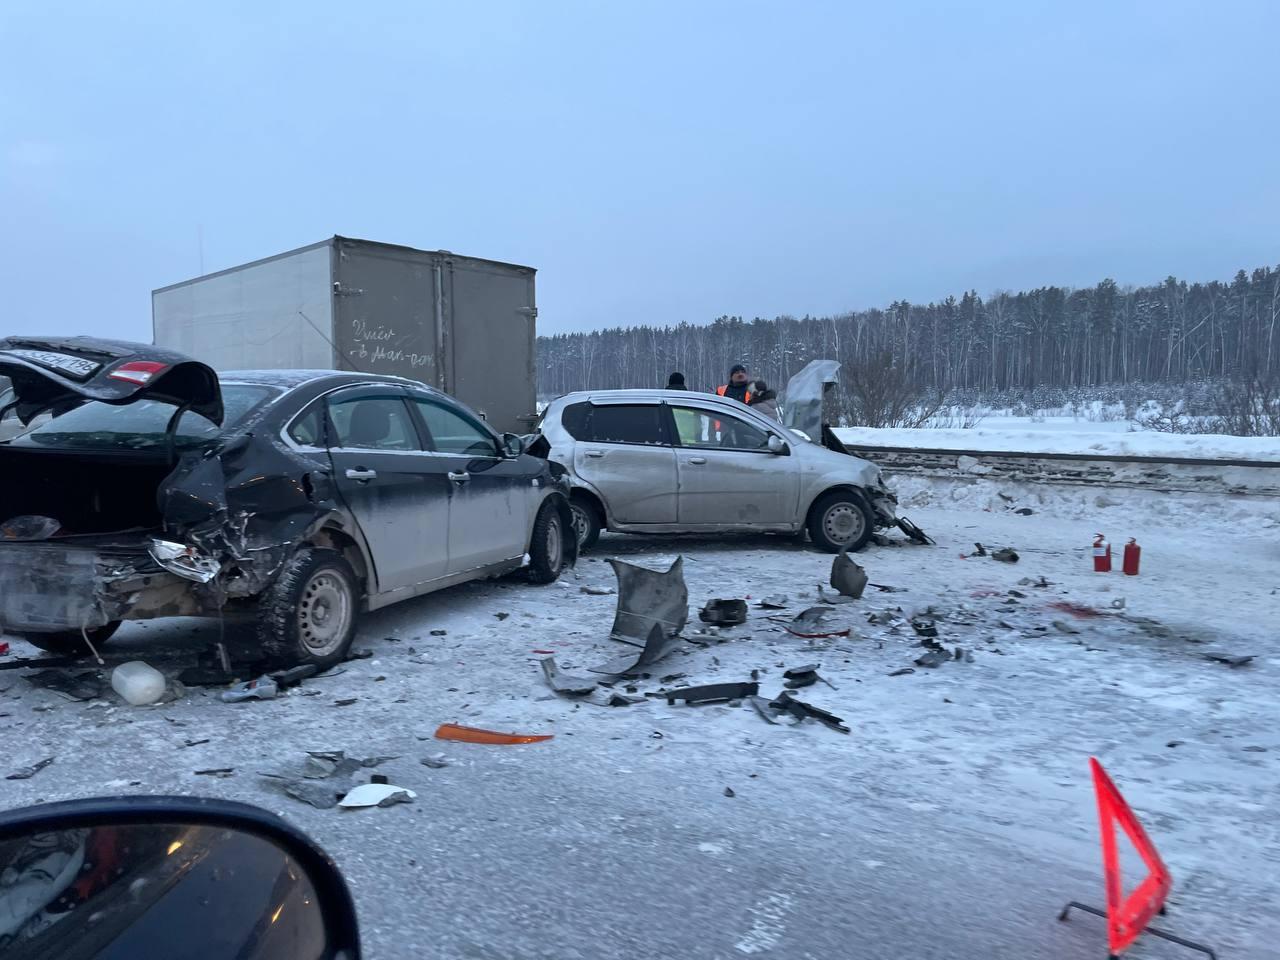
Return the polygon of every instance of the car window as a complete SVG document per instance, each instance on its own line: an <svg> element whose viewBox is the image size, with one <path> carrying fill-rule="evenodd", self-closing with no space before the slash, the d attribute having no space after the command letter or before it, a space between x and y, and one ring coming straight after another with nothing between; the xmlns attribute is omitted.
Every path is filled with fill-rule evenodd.
<svg viewBox="0 0 1280 960"><path fill-rule="evenodd" d="M705 449L766 450L768 445L769 432L729 414L708 412L704 410L677 406L673 406L672 411L680 444L686 447L693 447Z"/></svg>
<svg viewBox="0 0 1280 960"><path fill-rule="evenodd" d="M125 404L110 404L92 401L55 416L41 415L11 442L16 446L36 446L97 449L154 449L166 446L166 429L177 407L170 403L148 398ZM281 391L272 387L243 384L224 384L221 389L224 407L223 425L219 427L201 415L188 411L181 416L176 427L174 443L181 450L206 443L237 424L261 405L278 396Z"/></svg>
<svg viewBox="0 0 1280 960"><path fill-rule="evenodd" d="M324 447L322 415L323 403L313 403L305 412L292 423L288 429L287 434L292 441L300 446L317 447Z"/></svg>
<svg viewBox="0 0 1280 960"><path fill-rule="evenodd" d="M491 433L459 412L437 401L415 398L418 410L426 423L430 437L431 448L437 452L478 457L496 457L498 453L494 438Z"/></svg>
<svg viewBox="0 0 1280 960"><path fill-rule="evenodd" d="M584 440L588 439L586 432L587 420L590 414L591 408L590 403L580 402L566 406L560 415L560 422L565 431L573 438L579 440Z"/></svg>
<svg viewBox="0 0 1280 960"><path fill-rule="evenodd" d="M659 404L636 405L592 405L586 421L583 440L599 442L659 445L665 442L661 422L661 408Z"/></svg>
<svg viewBox="0 0 1280 960"><path fill-rule="evenodd" d="M336 446L343 448L398 451L420 450L421 446L409 412L402 398L398 396L372 396L367 394L362 396L332 398L327 405L336 436Z"/></svg>

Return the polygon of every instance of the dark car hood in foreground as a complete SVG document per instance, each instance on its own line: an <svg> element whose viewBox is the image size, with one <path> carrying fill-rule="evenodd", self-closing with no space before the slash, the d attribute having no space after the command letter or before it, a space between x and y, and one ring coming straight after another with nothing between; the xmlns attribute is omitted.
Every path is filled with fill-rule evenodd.
<svg viewBox="0 0 1280 960"><path fill-rule="evenodd" d="M25 422L45 408L90 401L121 405L148 398L184 406L220 426L224 413L218 378L211 368L180 353L146 344L84 337L41 337L0 338L0 376L11 379L19 418Z"/></svg>

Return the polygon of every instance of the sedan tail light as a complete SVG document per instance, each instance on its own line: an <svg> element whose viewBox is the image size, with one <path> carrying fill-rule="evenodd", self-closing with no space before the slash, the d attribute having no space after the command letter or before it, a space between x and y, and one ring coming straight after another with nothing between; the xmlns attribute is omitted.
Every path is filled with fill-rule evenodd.
<svg viewBox="0 0 1280 960"><path fill-rule="evenodd" d="M140 386L145 385L167 369L169 365L164 363L152 361L132 361L123 364L109 374L109 378L129 382Z"/></svg>

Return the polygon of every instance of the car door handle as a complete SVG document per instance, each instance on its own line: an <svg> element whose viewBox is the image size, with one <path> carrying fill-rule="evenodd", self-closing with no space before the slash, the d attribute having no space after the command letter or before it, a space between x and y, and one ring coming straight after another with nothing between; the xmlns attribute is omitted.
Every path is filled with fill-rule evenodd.
<svg viewBox="0 0 1280 960"><path fill-rule="evenodd" d="M701 465L707 463L707 459L704 457L697 456L691 457L687 461L691 464Z"/></svg>
<svg viewBox="0 0 1280 960"><path fill-rule="evenodd" d="M597 450L585 450L585 456L589 458L598 459L604 457L604 452Z"/></svg>
<svg viewBox="0 0 1280 960"><path fill-rule="evenodd" d="M349 479L361 482L366 482L376 478L378 473L375 470L362 468L346 469L345 476Z"/></svg>
<svg viewBox="0 0 1280 960"><path fill-rule="evenodd" d="M465 471L461 472L448 472L448 478L452 481L460 484L469 482L470 478L470 474Z"/></svg>

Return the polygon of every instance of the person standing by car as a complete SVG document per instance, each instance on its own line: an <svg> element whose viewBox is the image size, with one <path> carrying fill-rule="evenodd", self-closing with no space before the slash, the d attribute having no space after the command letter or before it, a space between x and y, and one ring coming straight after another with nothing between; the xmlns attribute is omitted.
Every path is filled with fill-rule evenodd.
<svg viewBox="0 0 1280 960"><path fill-rule="evenodd" d="M746 367L741 364L735 364L729 372L729 382L716 388L716 393L720 396L736 400L750 406L751 397L749 377Z"/></svg>
<svg viewBox="0 0 1280 960"><path fill-rule="evenodd" d="M683 373L677 372L672 372L669 376L665 389L670 390L679 390L686 391L688 390Z"/></svg>
<svg viewBox="0 0 1280 960"><path fill-rule="evenodd" d="M776 421L780 421L776 391L769 389L768 384L760 379L751 384L749 405L755 410Z"/></svg>

